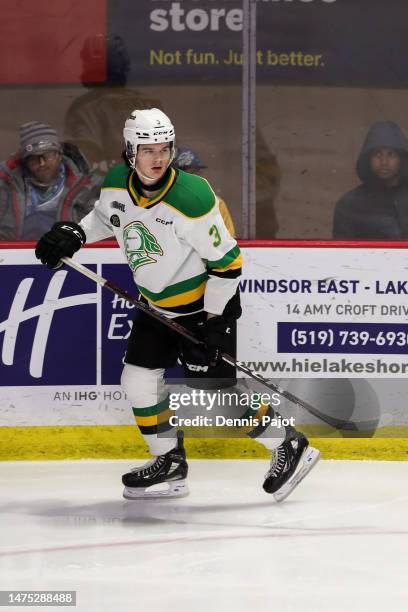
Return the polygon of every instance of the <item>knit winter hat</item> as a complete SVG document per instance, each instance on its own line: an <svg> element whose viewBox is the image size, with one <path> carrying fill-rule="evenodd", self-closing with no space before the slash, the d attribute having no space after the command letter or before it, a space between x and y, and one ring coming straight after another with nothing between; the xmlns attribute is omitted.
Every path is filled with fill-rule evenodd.
<svg viewBox="0 0 408 612"><path fill-rule="evenodd" d="M22 124L19 128L20 136L20 154L22 158L32 155L39 155L44 152L52 150L61 152L62 148L58 138L57 132L47 124L36 121L33 121Z"/></svg>

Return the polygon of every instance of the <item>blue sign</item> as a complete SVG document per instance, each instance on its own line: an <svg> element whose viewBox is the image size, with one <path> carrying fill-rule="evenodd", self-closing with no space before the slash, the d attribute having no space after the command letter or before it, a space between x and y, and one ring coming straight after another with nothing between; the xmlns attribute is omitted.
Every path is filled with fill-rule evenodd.
<svg viewBox="0 0 408 612"><path fill-rule="evenodd" d="M366 3L353 0L257 0L256 73L258 81L276 84L338 85L351 86L403 86L408 80L408 45L406 33L406 0L372 0ZM174 82L240 82L242 75L242 52L243 0L220 2L210 0L109 0L107 25L111 42L119 34L128 53L129 84ZM107 51L113 66L121 60L121 47L111 43Z"/></svg>
<svg viewBox="0 0 408 612"><path fill-rule="evenodd" d="M119 384L127 342L129 338L135 309L134 305L106 290L102 290L102 384L112 385ZM102 269L102 277L113 280L116 285L129 292L131 296L138 297L138 292L129 267L122 264L103 264Z"/></svg>
<svg viewBox="0 0 408 612"><path fill-rule="evenodd" d="M40 265L2 265L1 269L2 285L2 299L0 303L0 386L58 385L97 385L97 371L101 370L101 384L119 384L123 356L130 331L134 307L107 291L102 291L102 308L101 321L98 320L97 287L94 282L73 270L66 268L53 272ZM102 266L104 273L133 294L138 295L128 267L124 264ZM97 351L98 335L98 326L101 326L101 351ZM90 270L96 271L96 265L89 265Z"/></svg>
<svg viewBox="0 0 408 612"><path fill-rule="evenodd" d="M0 269L3 289L0 304L0 386L119 385L127 343L130 335L135 309L135 305L106 290L102 290L99 297L97 286L93 281L73 270L65 267L55 272L39 265L2 265ZM138 293L131 272L126 264L101 264L98 273L109 279L137 299ZM180 375L180 367L169 370L168 375ZM96 265L89 265L90 270L97 271Z"/></svg>
<svg viewBox="0 0 408 612"><path fill-rule="evenodd" d="M25 385L53 385L74 384L83 385L96 383L96 288L94 283L85 277L64 268L54 273L41 265L2 265L1 269L2 287L2 298L0 302L0 386Z"/></svg>
<svg viewBox="0 0 408 612"><path fill-rule="evenodd" d="M301 322L295 323L280 322L277 324L278 330L278 353L318 353L371 354L406 354L408 349L408 324L366 323L305 323Z"/></svg>

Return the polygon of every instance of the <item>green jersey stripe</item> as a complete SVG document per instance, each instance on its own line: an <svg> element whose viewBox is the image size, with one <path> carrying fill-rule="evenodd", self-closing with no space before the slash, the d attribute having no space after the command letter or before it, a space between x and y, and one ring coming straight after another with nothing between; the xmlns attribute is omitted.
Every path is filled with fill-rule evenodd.
<svg viewBox="0 0 408 612"><path fill-rule="evenodd" d="M240 253L240 249L238 245L236 245L220 259L215 261L208 261L207 264L209 268L222 268L228 265L237 258Z"/></svg>
<svg viewBox="0 0 408 612"><path fill-rule="evenodd" d="M195 289L208 279L207 273L202 273L202 274L180 282L174 284L169 286L161 292L157 293L150 291L139 284L138 286L143 295L149 299L156 301L166 298L175 296L182 293Z"/></svg>

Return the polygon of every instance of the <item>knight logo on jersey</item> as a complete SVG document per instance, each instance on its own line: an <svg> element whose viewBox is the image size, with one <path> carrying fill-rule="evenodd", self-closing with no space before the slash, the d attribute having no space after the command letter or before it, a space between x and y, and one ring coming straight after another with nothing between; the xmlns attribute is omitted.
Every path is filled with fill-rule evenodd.
<svg viewBox="0 0 408 612"><path fill-rule="evenodd" d="M129 265L134 272L139 267L146 264L156 263L156 259L150 256L152 254L163 256L163 251L156 238L141 221L136 221L131 223L124 228L123 236L124 240L125 250Z"/></svg>

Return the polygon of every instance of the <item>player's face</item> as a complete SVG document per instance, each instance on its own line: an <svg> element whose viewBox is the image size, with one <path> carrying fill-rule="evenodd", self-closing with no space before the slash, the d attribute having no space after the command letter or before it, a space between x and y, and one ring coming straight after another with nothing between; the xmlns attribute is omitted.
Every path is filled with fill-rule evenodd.
<svg viewBox="0 0 408 612"><path fill-rule="evenodd" d="M400 157L397 151L384 147L375 150L372 154L370 159L371 169L378 178L388 182L398 179L401 164Z"/></svg>
<svg viewBox="0 0 408 612"><path fill-rule="evenodd" d="M62 157L60 153L56 151L48 151L40 155L32 155L27 158L26 162L28 170L34 179L40 183L47 185L53 182L58 176Z"/></svg>
<svg viewBox="0 0 408 612"><path fill-rule="evenodd" d="M145 176L149 178L159 180L165 172L169 163L171 155L171 149L170 144L163 143L159 144L153 144L139 145L136 160L136 164L139 171Z"/></svg>

